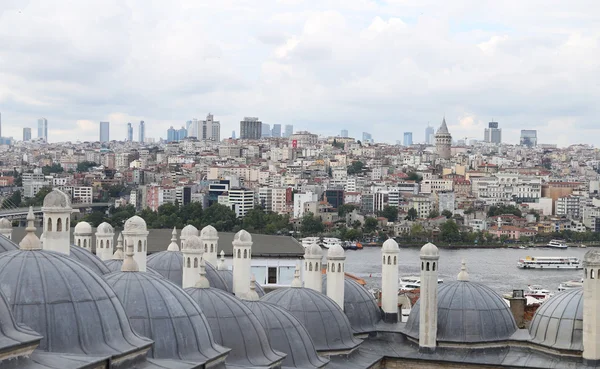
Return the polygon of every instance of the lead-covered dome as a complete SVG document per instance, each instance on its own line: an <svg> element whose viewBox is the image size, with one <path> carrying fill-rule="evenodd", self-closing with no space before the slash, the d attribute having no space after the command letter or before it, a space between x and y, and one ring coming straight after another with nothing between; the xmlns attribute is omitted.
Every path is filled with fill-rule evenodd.
<svg viewBox="0 0 600 369"><path fill-rule="evenodd" d="M33 331L26 326L17 323L14 318L11 308L4 294L0 290L0 351L5 355L9 357L25 355L31 354L37 346L42 337L38 333Z"/></svg>
<svg viewBox="0 0 600 369"><path fill-rule="evenodd" d="M147 257L147 266L178 286L182 287L183 267L183 255L181 251L164 251L151 254Z"/></svg>
<svg viewBox="0 0 600 369"><path fill-rule="evenodd" d="M376 331L375 325L381 321L381 310L377 304L373 295L356 281L346 277L344 280L344 313L347 316L353 330L357 333L368 333ZM327 294L327 274L323 276L322 288L323 294Z"/></svg>
<svg viewBox="0 0 600 369"><path fill-rule="evenodd" d="M233 294L233 271L226 269L215 269L211 264L207 263L206 272L207 272L206 277L210 282L212 286L228 292ZM259 283L255 281L255 290L259 297L265 296L265 292L263 288ZM214 280L217 283L213 283Z"/></svg>
<svg viewBox="0 0 600 369"><path fill-rule="evenodd" d="M154 340L155 343L148 356L159 359L173 359L207 363L212 362L227 354L227 349L215 343L207 321L199 307L187 293L167 280L149 273L137 272L116 272L104 276L107 282L111 286L122 303L133 328L136 332Z"/></svg>
<svg viewBox="0 0 600 369"><path fill-rule="evenodd" d="M44 250L17 250L0 254L0 288L7 298L17 321L27 325L43 336L39 348L46 351L84 355L107 356L119 355L149 347L152 342L135 334L132 330L122 305L111 287L98 275L82 264L61 253Z"/></svg>
<svg viewBox="0 0 600 369"><path fill-rule="evenodd" d="M319 368L327 364L329 360L318 355L313 341L309 333L299 320L284 309L274 304L263 301L243 301L259 320L265 329L271 345L274 349L282 352L287 355L282 364L283 367L309 368Z"/></svg>
<svg viewBox="0 0 600 369"><path fill-rule="evenodd" d="M509 307L503 298L490 288L480 283L467 281L456 281L438 285L438 309L437 340L443 342L452 342L469 343L508 340L518 328ZM417 301L411 312L406 325L406 333L413 337L418 337L419 333L420 307L420 301Z"/></svg>
<svg viewBox="0 0 600 369"><path fill-rule="evenodd" d="M107 274L111 272L101 259L86 249L79 247L75 245L71 245L69 257L80 262L90 269L96 273L101 276Z"/></svg>
<svg viewBox="0 0 600 369"><path fill-rule="evenodd" d="M359 346L362 341L355 338L349 320L339 306L330 298L323 294L307 288L297 287L277 289L262 297L261 301L270 302L286 310L296 317L309 333L318 352L350 352Z"/></svg>
<svg viewBox="0 0 600 369"><path fill-rule="evenodd" d="M199 288L193 287L184 289L199 306L207 319L212 331L215 341L224 346L232 349L226 360L228 364L256 367L270 367L283 359L284 355L274 351L270 344L264 328L256 316L236 297L224 291L214 288Z"/></svg>
<svg viewBox="0 0 600 369"><path fill-rule="evenodd" d="M88 222L83 221L79 222L78 222L74 228L74 234L77 235L91 235L92 233L92 227Z"/></svg>
<svg viewBox="0 0 600 369"><path fill-rule="evenodd" d="M134 215L134 216L127 219L124 225L124 232L128 233L135 232L145 232L147 231L147 227L146 223L144 219L136 215Z"/></svg>
<svg viewBox="0 0 600 369"><path fill-rule="evenodd" d="M555 295L541 305L534 316L529 328L529 331L532 338L532 342L557 349L575 350L579 351L583 350L582 335L583 337L583 290L580 288L563 291Z"/></svg>
<svg viewBox="0 0 600 369"><path fill-rule="evenodd" d="M14 242L10 239L0 234L0 253L17 250L19 249L19 246Z"/></svg>
<svg viewBox="0 0 600 369"><path fill-rule="evenodd" d="M43 203L43 208L61 208L65 209L71 207L71 203L70 198L67 194L57 189L53 189L52 191L45 196Z"/></svg>

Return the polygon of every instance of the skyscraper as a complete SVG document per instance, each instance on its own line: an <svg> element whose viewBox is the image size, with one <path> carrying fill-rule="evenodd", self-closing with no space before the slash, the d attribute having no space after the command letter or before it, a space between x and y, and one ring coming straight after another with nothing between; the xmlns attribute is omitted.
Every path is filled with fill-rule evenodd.
<svg viewBox="0 0 600 369"><path fill-rule="evenodd" d="M99 140L102 144L103 143L109 142L109 122L100 122L100 124L99 129L100 127L99 136Z"/></svg>
<svg viewBox="0 0 600 369"><path fill-rule="evenodd" d="M406 146L410 146L413 144L412 133L413 132L404 132L403 145Z"/></svg>
<svg viewBox="0 0 600 369"><path fill-rule="evenodd" d="M236 133L233 129L231 137L232 139L236 139Z"/></svg>
<svg viewBox="0 0 600 369"><path fill-rule="evenodd" d="M341 132L340 137L347 138L348 136L348 130L344 129L345 130L341 130Z"/></svg>
<svg viewBox="0 0 600 369"><path fill-rule="evenodd" d="M133 128L131 123L128 123L127 126L127 141L132 142L133 140Z"/></svg>
<svg viewBox="0 0 600 369"><path fill-rule="evenodd" d="M38 119L38 138L44 139L42 140L47 143L48 137L48 122L46 118L42 118Z"/></svg>
<svg viewBox="0 0 600 369"><path fill-rule="evenodd" d="M521 130L520 141L520 145L524 146L533 147L537 145L537 131L535 130Z"/></svg>
<svg viewBox="0 0 600 369"><path fill-rule="evenodd" d="M214 121L213 115L209 113L206 120L200 122L201 128L199 131L199 139L204 140L220 141L220 121Z"/></svg>
<svg viewBox="0 0 600 369"><path fill-rule="evenodd" d="M178 141L177 136L178 136L178 132L171 126L167 131L167 142L171 142Z"/></svg>
<svg viewBox="0 0 600 369"><path fill-rule="evenodd" d="M145 142L145 123L142 119L139 124L139 142L141 143Z"/></svg>
<svg viewBox="0 0 600 369"><path fill-rule="evenodd" d="M283 137L289 137L294 134L293 133L294 129L293 130L293 125L285 125L285 136Z"/></svg>
<svg viewBox="0 0 600 369"><path fill-rule="evenodd" d="M435 131L433 127L429 126L429 123L425 131L425 140L426 144L431 145L433 145L435 142Z"/></svg>
<svg viewBox="0 0 600 369"><path fill-rule="evenodd" d="M272 129L271 132L271 136L274 137L281 137L281 124L274 124Z"/></svg>
<svg viewBox="0 0 600 369"><path fill-rule="evenodd" d="M498 128L498 122L489 122L488 127L489 128L485 128L484 133L484 141L490 143L497 143L497 144L501 143L501 129Z"/></svg>
<svg viewBox="0 0 600 369"><path fill-rule="evenodd" d="M23 128L23 141L31 141L31 128Z"/></svg>
<svg viewBox="0 0 600 369"><path fill-rule="evenodd" d="M2 137L1 126L1 112L0 115L0 139Z"/></svg>
<svg viewBox="0 0 600 369"><path fill-rule="evenodd" d="M187 139L187 129L183 127L180 128L180 129L176 131L177 135L177 140L180 141L185 139L186 137Z"/></svg>
<svg viewBox="0 0 600 369"><path fill-rule="evenodd" d="M367 132L363 132L362 135L362 140L365 144L366 143L372 142L372 136L371 134Z"/></svg>
<svg viewBox="0 0 600 369"><path fill-rule="evenodd" d="M260 139L262 134L262 122L256 117L245 117L240 123L240 139Z"/></svg>
<svg viewBox="0 0 600 369"><path fill-rule="evenodd" d="M261 138L271 137L271 132L270 125L265 123L262 123L261 126Z"/></svg>

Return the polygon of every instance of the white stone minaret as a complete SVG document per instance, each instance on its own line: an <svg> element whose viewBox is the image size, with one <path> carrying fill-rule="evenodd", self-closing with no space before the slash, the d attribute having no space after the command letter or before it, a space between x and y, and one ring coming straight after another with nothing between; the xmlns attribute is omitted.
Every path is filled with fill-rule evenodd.
<svg viewBox="0 0 600 369"><path fill-rule="evenodd" d="M251 265L251 253L253 244L251 235L246 230L240 230L234 237L232 244L233 246L233 293L240 298L247 295L250 289Z"/></svg>
<svg viewBox="0 0 600 369"><path fill-rule="evenodd" d="M125 257L124 250L123 241L123 237L122 232L118 237L116 249L112 257L113 260L124 260L124 255Z"/></svg>
<svg viewBox="0 0 600 369"><path fill-rule="evenodd" d="M88 223L83 221L78 223L74 228L74 244L79 247L83 248L91 252L92 248L92 235L93 233L91 225Z"/></svg>
<svg viewBox="0 0 600 369"><path fill-rule="evenodd" d="M30 207L28 213L27 217L27 221L26 234L19 244L21 250L41 250L42 248L41 242L35 233L36 229L34 224L35 218L32 207Z"/></svg>
<svg viewBox="0 0 600 369"><path fill-rule="evenodd" d="M136 215L130 218L125 222L124 229L122 233L124 237L124 242L126 246L133 245L134 258L138 266L139 271L146 272L147 245L148 233L146 223L143 218Z"/></svg>
<svg viewBox="0 0 600 369"><path fill-rule="evenodd" d="M218 260L218 256L217 252L219 236L217 231L212 225L208 225L201 230L200 236L203 242L204 246L204 257L206 261L214 266Z"/></svg>
<svg viewBox="0 0 600 369"><path fill-rule="evenodd" d="M396 241L390 238L383 243L382 250L382 278L381 283L382 287L381 294L381 306L384 313L384 320L387 322L397 322L399 318L398 309L399 272L398 267L399 247Z"/></svg>
<svg viewBox="0 0 600 369"><path fill-rule="evenodd" d="M328 248L327 257L327 296L334 300L339 306L344 311L345 276L345 253L341 245L337 244Z"/></svg>
<svg viewBox="0 0 600 369"><path fill-rule="evenodd" d="M322 263L323 253L321 247L315 243L305 248L304 261L304 287L309 288L321 293L322 291Z"/></svg>
<svg viewBox="0 0 600 369"><path fill-rule="evenodd" d="M434 351L436 347L437 335L437 324L438 270L439 250L433 243L428 243L422 247L420 252L421 266L420 308L420 319L419 346L421 351Z"/></svg>
<svg viewBox="0 0 600 369"><path fill-rule="evenodd" d="M180 251L179 247L177 243L177 232L176 227L174 227L172 233L171 243L169 245L167 249L167 251L173 251L175 252Z"/></svg>
<svg viewBox="0 0 600 369"><path fill-rule="evenodd" d="M220 259L217 266L217 270L228 270L228 268L225 259L225 254L223 250L221 250L220 255Z"/></svg>
<svg viewBox="0 0 600 369"><path fill-rule="evenodd" d="M114 228L107 222L103 222L97 227L96 232L96 237L95 252L98 257L103 261L112 259L113 253Z"/></svg>
<svg viewBox="0 0 600 369"><path fill-rule="evenodd" d="M5 218L1 218L0 221L0 235L1 235L9 239L12 239L12 233L13 229L11 221Z"/></svg>
<svg viewBox="0 0 600 369"><path fill-rule="evenodd" d="M201 239L197 236L190 235L186 240L185 245L182 249L183 259L183 265L182 288L194 287L198 281L200 270L200 263L203 258L204 249Z"/></svg>
<svg viewBox="0 0 600 369"><path fill-rule="evenodd" d="M42 209L44 221L44 232L45 238L43 246L44 250L50 250L62 253L68 255L70 254L70 219L72 211L70 199L68 195L57 189L53 189L44 199Z"/></svg>
<svg viewBox="0 0 600 369"><path fill-rule="evenodd" d="M600 269L600 250L590 250L585 255L583 264L584 270L583 293L583 358L587 365L594 366L600 363L600 281L599 277Z"/></svg>
<svg viewBox="0 0 600 369"><path fill-rule="evenodd" d="M191 236L196 236L200 235L198 230L195 226L191 225L186 225L182 230L180 236L181 248L183 249L185 246L186 240Z"/></svg>

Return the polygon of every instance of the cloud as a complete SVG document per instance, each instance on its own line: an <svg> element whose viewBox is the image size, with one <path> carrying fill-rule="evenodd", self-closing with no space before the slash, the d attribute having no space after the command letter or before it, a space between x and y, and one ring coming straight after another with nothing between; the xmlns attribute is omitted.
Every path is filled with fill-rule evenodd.
<svg viewBox="0 0 600 369"><path fill-rule="evenodd" d="M489 120L498 120L507 142L517 142L520 128L539 129L540 141L564 144L578 142L593 143L600 130L596 123L600 93L595 76L599 75L600 5L594 2L549 0L483 2L472 0L411 2L402 0L267 0L258 2L247 0L153 2L108 0L98 4L32 0L25 3L12 0L0 2L0 104L4 134L20 138L23 127L34 127L39 116L48 117L51 142L76 135L85 141L98 139L98 121L110 120L112 139L124 138L126 123L146 120L147 137L165 137L168 126L181 126L187 120L212 112L221 121L223 138L238 128L242 116L258 116L266 123L294 124L296 128L327 135L347 129L356 137L369 130L376 140L395 142L406 131L413 131L415 141L423 141L426 124L438 125L444 113L455 138L468 136L483 137L483 129Z"/></svg>

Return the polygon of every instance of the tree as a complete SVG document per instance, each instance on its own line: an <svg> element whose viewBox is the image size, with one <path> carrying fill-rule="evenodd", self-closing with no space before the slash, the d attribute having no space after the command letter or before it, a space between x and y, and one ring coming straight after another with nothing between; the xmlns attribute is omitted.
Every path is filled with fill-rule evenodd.
<svg viewBox="0 0 600 369"><path fill-rule="evenodd" d="M43 203L45 196L51 192L52 188L47 186L46 187L42 187L36 194L34 197L27 199L24 203L25 206L41 206Z"/></svg>
<svg viewBox="0 0 600 369"><path fill-rule="evenodd" d="M266 226L265 213L261 207L257 206L247 212L242 222L242 227L250 232L254 232L263 230Z"/></svg>
<svg viewBox="0 0 600 369"><path fill-rule="evenodd" d="M448 210L443 210L445 211L442 211L441 215L445 216L448 219L452 217L453 215L453 213L452 212Z"/></svg>
<svg viewBox="0 0 600 369"><path fill-rule="evenodd" d="M22 201L21 196L21 191L18 190L14 192L10 196L3 201L1 207L3 209L8 209L13 208L20 207Z"/></svg>
<svg viewBox="0 0 600 369"><path fill-rule="evenodd" d="M411 221L416 219L418 216L418 214L415 208L410 208L407 213L406 219Z"/></svg>
<svg viewBox="0 0 600 369"><path fill-rule="evenodd" d="M204 211L203 224L206 225L210 224L214 227L219 231L231 231L237 223L236 213L227 206L218 203L214 203Z"/></svg>
<svg viewBox="0 0 600 369"><path fill-rule="evenodd" d="M352 175L361 173L365 166L363 162L359 161L354 161L347 169L347 173L348 175Z"/></svg>
<svg viewBox="0 0 600 369"><path fill-rule="evenodd" d="M42 167L42 171L44 175L48 175L54 173L62 173L64 170L60 164L58 163L54 163L50 166L46 165L47 166Z"/></svg>
<svg viewBox="0 0 600 369"><path fill-rule="evenodd" d="M363 227L364 233L368 234L372 234L377 229L378 223L377 219L372 217L367 217L366 219L365 217L365 222Z"/></svg>
<svg viewBox="0 0 600 369"><path fill-rule="evenodd" d="M413 237L419 239L425 234L425 230L423 226L419 223L416 223L411 226L410 234L412 238Z"/></svg>
<svg viewBox="0 0 600 369"><path fill-rule="evenodd" d="M324 225L320 218L314 216L314 213L309 212L304 215L301 221L301 225L300 230L303 235L315 235L320 233L324 231Z"/></svg>
<svg viewBox="0 0 600 369"><path fill-rule="evenodd" d="M358 208L356 205L348 204L343 204L338 207L338 214L340 217L344 217L346 214L350 213L354 210Z"/></svg>
<svg viewBox="0 0 600 369"><path fill-rule="evenodd" d="M418 183L420 183L422 180L422 176L418 175L416 172L412 171L407 174L407 180L412 180Z"/></svg>
<svg viewBox="0 0 600 369"><path fill-rule="evenodd" d="M454 221L449 219L441 225L440 230L440 237L443 241L448 242L455 242L461 240L461 236L458 225Z"/></svg>
<svg viewBox="0 0 600 369"><path fill-rule="evenodd" d="M344 144L343 142L339 142L334 138L332 145L332 146L337 148L344 149Z"/></svg>
<svg viewBox="0 0 600 369"><path fill-rule="evenodd" d="M85 161L78 163L76 168L76 172L80 173L84 172L88 172L90 168L97 166L98 164L94 162L88 161Z"/></svg>
<svg viewBox="0 0 600 369"><path fill-rule="evenodd" d="M381 212L380 214L381 216L387 218L388 222L393 222L397 221L398 217L398 208L393 206L385 206Z"/></svg>
<svg viewBox="0 0 600 369"><path fill-rule="evenodd" d="M512 214L521 217L522 213L520 209L513 205L507 205L501 204L497 206L491 206L488 210L488 217L492 217L501 215L506 214Z"/></svg>
<svg viewBox="0 0 600 369"><path fill-rule="evenodd" d="M429 220L430 219L436 218L440 216L440 213L436 210L431 210L428 216Z"/></svg>

